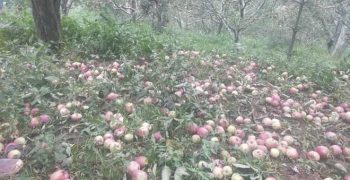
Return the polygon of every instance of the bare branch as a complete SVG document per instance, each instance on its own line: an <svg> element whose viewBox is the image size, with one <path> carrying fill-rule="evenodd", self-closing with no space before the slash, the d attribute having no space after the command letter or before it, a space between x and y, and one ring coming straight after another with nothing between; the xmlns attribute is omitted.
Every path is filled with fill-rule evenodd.
<svg viewBox="0 0 350 180"><path fill-rule="evenodd" d="M228 30L231 33L229 34L236 33L237 29L229 24L226 19L226 18L221 15L216 9L214 5L210 2L208 2L208 0L205 1L211 6L210 8L214 11L216 16L223 22L225 26Z"/></svg>
<svg viewBox="0 0 350 180"><path fill-rule="evenodd" d="M246 6L253 0L249 0L245 1L244 9L245 7L246 9Z"/></svg>
<svg viewBox="0 0 350 180"><path fill-rule="evenodd" d="M111 0L110 3L112 4L112 8L115 10L119 10L129 15L132 14L132 13L127 10L135 11L137 10L131 7L127 7L119 5L118 5L113 1Z"/></svg>
<svg viewBox="0 0 350 180"><path fill-rule="evenodd" d="M246 26L248 26L253 23L258 19L259 19L257 15L266 3L266 0L264 0L262 4L261 2L261 5L256 9L255 9L254 13L249 16L246 22L247 22L244 28L244 29L248 27Z"/></svg>
<svg viewBox="0 0 350 180"><path fill-rule="evenodd" d="M326 20L321 16L319 11L317 9L310 7L309 8L311 13L312 11L312 16L321 23L321 25L324 31L329 38L333 37L332 36L332 33L330 29L327 25Z"/></svg>

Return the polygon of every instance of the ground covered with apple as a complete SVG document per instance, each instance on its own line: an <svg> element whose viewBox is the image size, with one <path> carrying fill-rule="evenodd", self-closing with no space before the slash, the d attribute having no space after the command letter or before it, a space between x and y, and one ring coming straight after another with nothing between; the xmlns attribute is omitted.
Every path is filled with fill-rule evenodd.
<svg viewBox="0 0 350 180"><path fill-rule="evenodd" d="M0 177L6 177L60 180L77 179L129 179L136 180L159 179L230 179L234 180L255 179L273 180L278 179L316 179L337 179L350 180L350 95L349 72L337 70L333 72L338 82L338 87L328 91L308 77L292 74L275 66L249 57L234 57L223 54L207 53L196 51L178 51L170 53L159 53L146 58L142 57L130 59L123 58L106 61L96 55L85 59L74 56L58 57L33 53L31 48L26 48L23 54L11 55L2 54L0 76L1 80L0 155Z"/></svg>

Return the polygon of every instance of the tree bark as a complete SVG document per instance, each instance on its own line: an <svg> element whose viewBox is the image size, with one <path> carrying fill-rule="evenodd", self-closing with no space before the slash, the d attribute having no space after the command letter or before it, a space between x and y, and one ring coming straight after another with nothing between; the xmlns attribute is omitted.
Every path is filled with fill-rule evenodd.
<svg viewBox="0 0 350 180"><path fill-rule="evenodd" d="M61 34L60 30L61 26L60 19L60 0L31 0L32 4L32 11L37 33L40 39L44 41L45 42L53 43L57 44L60 40L60 34Z"/></svg>
<svg viewBox="0 0 350 180"><path fill-rule="evenodd" d="M289 60L291 59L293 54L293 50L297 34L297 33L299 29L299 25L303 9L305 4L304 0L302 0L299 5L299 8L297 18L295 24L293 28L293 32L291 41L290 45L288 49L287 55L287 59Z"/></svg>

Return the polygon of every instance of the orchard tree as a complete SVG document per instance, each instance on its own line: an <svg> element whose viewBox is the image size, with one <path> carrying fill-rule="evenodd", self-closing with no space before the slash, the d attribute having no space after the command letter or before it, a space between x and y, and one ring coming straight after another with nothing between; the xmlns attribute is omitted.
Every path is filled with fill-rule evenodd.
<svg viewBox="0 0 350 180"><path fill-rule="evenodd" d="M150 17L151 19L152 26L154 29L155 30L159 32L162 32L167 25L169 21L169 13L168 15L169 7L169 0L142 0L141 5L142 13L146 16Z"/></svg>
<svg viewBox="0 0 350 180"><path fill-rule="evenodd" d="M229 7L227 7L227 2L229 1L222 1L210 2L214 4L208 4L208 2L203 1L200 3L196 3L200 5L195 6L194 16L197 17L197 23L195 23L197 28L199 27L207 33L211 33L215 31L219 34L221 33L223 28L224 28L224 24L221 18L215 13L218 13L222 15L225 14L225 15L228 13ZM212 9L208 11L208 7L212 8Z"/></svg>
<svg viewBox="0 0 350 180"><path fill-rule="evenodd" d="M199 3L195 1L187 0L179 0L175 1L170 1L169 4L170 7L168 12L171 14L172 19L175 20L176 23L180 29L189 29L191 25L193 25L197 22L199 21L197 12L197 6Z"/></svg>
<svg viewBox="0 0 350 180"><path fill-rule="evenodd" d="M270 11L270 5L274 4L275 1L259 0L239 0L235 1L229 0L203 0L204 6L210 13L218 19L219 26L221 22L226 28L231 35L232 38L235 43L238 43L240 40L241 33L247 29L251 25L255 22L263 18L266 12ZM218 31L221 31L220 25Z"/></svg>
<svg viewBox="0 0 350 180"><path fill-rule="evenodd" d="M157 0L159 1L154 1L155 3L155 11L154 17L155 21L153 22L153 26L157 31L162 32L166 26L169 21L167 12L168 10L169 0Z"/></svg>
<svg viewBox="0 0 350 180"><path fill-rule="evenodd" d="M324 33L327 38L327 48L330 54L334 56L340 56L344 53L348 46L350 39L350 13L349 15L350 7L350 2L346 0L331 0L327 1L316 1L308 8L313 12L314 18L321 24Z"/></svg>
<svg viewBox="0 0 350 180"><path fill-rule="evenodd" d="M295 43L297 34L299 30L300 22L302 16L303 10L307 1L308 0L296 0L294 1L300 5L297 6L299 6L297 15L295 23L293 27L292 28L292 36L290 44L288 50L287 55L287 59L290 60L292 58L294 45Z"/></svg>
<svg viewBox="0 0 350 180"><path fill-rule="evenodd" d="M109 0L106 5L112 7L113 10L117 12L121 12L130 17L134 23L138 18L138 1L136 0L129 0L125 1L115 0Z"/></svg>
<svg viewBox="0 0 350 180"><path fill-rule="evenodd" d="M60 31L61 26L60 19L60 7L61 3L60 0L31 0L32 4L32 11L37 33L39 38L45 42L47 42L57 44L59 43L60 39L61 32Z"/></svg>

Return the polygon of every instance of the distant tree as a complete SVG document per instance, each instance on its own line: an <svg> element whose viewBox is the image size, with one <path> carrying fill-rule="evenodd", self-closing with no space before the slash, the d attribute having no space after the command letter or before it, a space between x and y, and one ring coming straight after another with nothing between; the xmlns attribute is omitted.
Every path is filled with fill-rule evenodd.
<svg viewBox="0 0 350 180"><path fill-rule="evenodd" d="M292 36L288 50L287 55L287 59L290 60L292 58L294 45L295 43L297 34L299 30L299 27L302 14L304 7L307 1L308 0L293 0L299 4L299 6L298 11L295 23L293 27L292 28Z"/></svg>
<svg viewBox="0 0 350 180"><path fill-rule="evenodd" d="M153 16L153 27L154 27L156 31L162 32L166 26L169 21L168 16L168 12L167 14L168 8L168 1L170 0L153 0L155 4L155 12Z"/></svg>
<svg viewBox="0 0 350 180"><path fill-rule="evenodd" d="M159 32L162 32L167 25L169 21L169 7L170 1L168 0L141 0L140 4L140 8L143 15L144 16L148 18L151 22L153 29Z"/></svg>
<svg viewBox="0 0 350 180"><path fill-rule="evenodd" d="M129 0L129 5L130 3L131 9L132 21L135 22L136 22L137 16L136 9L137 11L137 1L135 0Z"/></svg>
<svg viewBox="0 0 350 180"><path fill-rule="evenodd" d="M168 12L175 21L179 28L184 29L188 29L190 25L196 22L196 17L195 19L193 11L195 8L196 4L198 4L197 2L189 0L179 0L175 1L170 1L169 3L170 9L169 7Z"/></svg>
<svg viewBox="0 0 350 180"><path fill-rule="evenodd" d="M235 43L239 42L241 33L245 30L252 24L262 18L263 18L264 13L268 11L268 4L273 4L273 1L259 0L239 0L235 1L225 0L203 0L202 3L204 3L205 10L209 11L213 16L217 17L219 24L218 29L218 33L222 31L220 26L225 26L228 31L231 35L232 38Z"/></svg>
<svg viewBox="0 0 350 180"><path fill-rule="evenodd" d="M32 4L32 11L37 33L40 39L44 41L45 42L55 43L57 44L60 40L60 30L61 26L60 17L60 0L31 0Z"/></svg>
<svg viewBox="0 0 350 180"><path fill-rule="evenodd" d="M323 31L327 38L327 48L330 54L334 56L341 56L345 51L349 44L350 38L350 33L349 29L350 23L350 17L349 13L350 9L350 2L345 0L331 0L327 1L317 1L312 4L309 8L313 13L314 18L322 25Z"/></svg>
<svg viewBox="0 0 350 180"><path fill-rule="evenodd" d="M135 23L138 18L138 6L137 8L138 3L137 0L129 0L125 1L115 0L109 0L106 5L112 7L112 9L116 11L117 12L121 12L129 17L131 17L131 20Z"/></svg>

